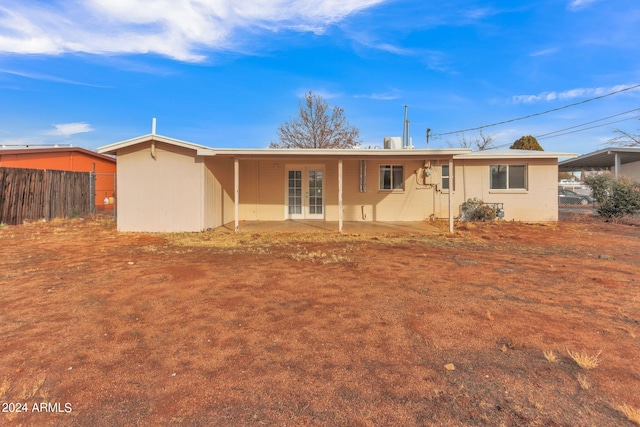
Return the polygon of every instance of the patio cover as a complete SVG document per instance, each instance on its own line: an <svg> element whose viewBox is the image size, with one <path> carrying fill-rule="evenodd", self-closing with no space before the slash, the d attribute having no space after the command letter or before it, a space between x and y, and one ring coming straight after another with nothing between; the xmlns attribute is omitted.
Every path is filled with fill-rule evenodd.
<svg viewBox="0 0 640 427"><path fill-rule="evenodd" d="M569 172L581 170L600 170L604 169L609 170L613 168L616 177L620 172L621 165L640 161L640 147L613 147L604 149L585 154L573 159L566 160L559 163L558 167L560 172Z"/></svg>

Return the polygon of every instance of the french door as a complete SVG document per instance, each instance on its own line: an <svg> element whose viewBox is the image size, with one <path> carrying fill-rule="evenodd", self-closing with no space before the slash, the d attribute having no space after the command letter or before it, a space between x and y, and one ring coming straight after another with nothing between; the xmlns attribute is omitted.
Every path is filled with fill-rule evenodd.
<svg viewBox="0 0 640 427"><path fill-rule="evenodd" d="M286 218L291 219L324 219L324 169L316 167L287 168L286 207Z"/></svg>

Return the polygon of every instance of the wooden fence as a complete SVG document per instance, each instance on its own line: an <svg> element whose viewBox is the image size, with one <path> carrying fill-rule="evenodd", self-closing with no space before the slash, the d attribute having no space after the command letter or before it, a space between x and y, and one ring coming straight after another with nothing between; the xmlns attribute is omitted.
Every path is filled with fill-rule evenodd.
<svg viewBox="0 0 640 427"><path fill-rule="evenodd" d="M23 220L50 220L54 218L70 217L89 214L92 210L93 198L91 191L91 182L93 178L89 172L79 172L14 168L0 168L0 223L12 225L22 224Z"/></svg>

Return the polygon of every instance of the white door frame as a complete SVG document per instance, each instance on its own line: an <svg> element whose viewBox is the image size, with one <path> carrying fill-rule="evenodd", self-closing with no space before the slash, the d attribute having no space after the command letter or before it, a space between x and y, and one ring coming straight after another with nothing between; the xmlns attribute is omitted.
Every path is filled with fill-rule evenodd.
<svg viewBox="0 0 640 427"><path fill-rule="evenodd" d="M284 190L285 196L284 211L285 219L313 219L324 220L326 209L326 197L325 193L326 183L326 176L325 165L319 164L292 164L285 167L285 179ZM289 171L301 171L301 206L300 213L289 213ZM319 171L323 174L321 179L322 185L320 189L320 196L322 200L321 210L320 214L314 213L310 213L310 199L313 195L310 194L309 181L309 171Z"/></svg>

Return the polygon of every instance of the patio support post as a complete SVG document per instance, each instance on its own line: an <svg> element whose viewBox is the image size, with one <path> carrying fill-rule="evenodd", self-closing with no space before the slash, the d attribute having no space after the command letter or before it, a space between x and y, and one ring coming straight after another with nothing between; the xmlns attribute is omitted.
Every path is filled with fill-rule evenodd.
<svg viewBox="0 0 640 427"><path fill-rule="evenodd" d="M342 232L343 226L343 162L340 158L338 161L338 212L339 232Z"/></svg>
<svg viewBox="0 0 640 427"><path fill-rule="evenodd" d="M238 232L239 228L239 159L236 157L234 157L234 231Z"/></svg>
<svg viewBox="0 0 640 427"><path fill-rule="evenodd" d="M449 161L449 177L450 175L449 184L448 200L449 216L449 232L453 234L454 228L453 204L453 200L452 196L454 192L454 178L455 174L453 166L453 161L451 158Z"/></svg>
<svg viewBox="0 0 640 427"><path fill-rule="evenodd" d="M620 155L619 153L608 150L607 153L609 155L613 154L614 156L614 168L613 173L614 171L614 176L617 178L621 172L621 160Z"/></svg>

